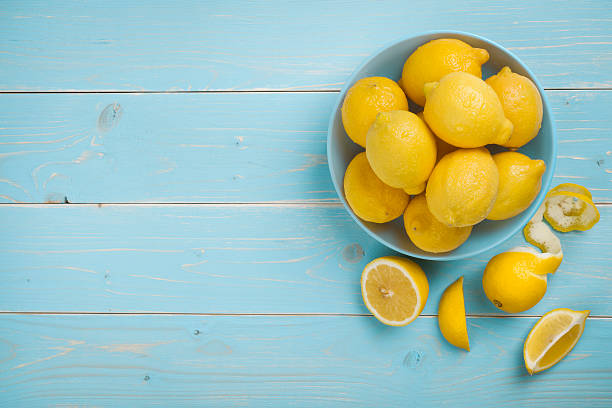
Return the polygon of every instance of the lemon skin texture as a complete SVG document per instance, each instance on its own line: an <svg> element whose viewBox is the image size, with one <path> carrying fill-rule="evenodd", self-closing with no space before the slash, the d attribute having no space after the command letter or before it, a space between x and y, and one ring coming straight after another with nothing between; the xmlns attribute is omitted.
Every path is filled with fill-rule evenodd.
<svg viewBox="0 0 612 408"><path fill-rule="evenodd" d="M345 196L349 205L358 217L366 221L377 223L386 223L402 215L409 201L409 196L401 189L397 189L384 184L373 172L366 158L365 151L357 155L349 164L345 173L344 182L344 188Z"/></svg>
<svg viewBox="0 0 612 408"><path fill-rule="evenodd" d="M530 204L534 201L541 189L541 180L546 168L545 162L541 160L533 160L523 154L516 152L504 152L492 155L499 172L499 187L497 197L493 208L486 218L492 220L503 220L516 216L528 208Z"/></svg>
<svg viewBox="0 0 612 408"><path fill-rule="evenodd" d="M404 93L397 83L390 79L385 77L366 77L356 82L347 92L341 108L342 122L345 130L350 139L360 146L365 147L367 132L374 121L378 113L387 111L398 110L408 110L408 104L407 99Z"/></svg>
<svg viewBox="0 0 612 408"><path fill-rule="evenodd" d="M376 118L367 135L366 142L366 154L369 162L375 174L384 182L392 187L404 189L408 194L417 195L425 189L425 184L435 164L437 152L435 138L425 123L413 113L406 111L381 112Z"/></svg>
<svg viewBox="0 0 612 408"><path fill-rule="evenodd" d="M428 209L425 194L421 195L414 197L407 207L404 216L404 224L407 234L414 245L422 250L433 253L439 253L451 251L463 244L469 237L473 226L461 227L449 227L438 221Z"/></svg>
<svg viewBox="0 0 612 408"><path fill-rule="evenodd" d="M462 72L454 72L443 77L439 82L425 84L426 101L424 109L424 116L427 123L435 135L451 145L464 148L471 148L484 146L488 144L498 144L502 145L508 141L513 130L513 125L505 116L500 100L494 90L481 79L472 75Z"/></svg>
<svg viewBox="0 0 612 408"><path fill-rule="evenodd" d="M493 207L498 192L499 178L497 167L487 149L483 148L475 149L459 149L444 156L436 165L428 181L426 191L427 206L436 219L445 225L452 227L464 227L474 225L486 218Z"/></svg>
<svg viewBox="0 0 612 408"><path fill-rule="evenodd" d="M425 106L425 97L423 89L425 83L439 81L443 76L456 71L462 71L481 78L481 65L488 61L489 55L486 50L472 47L468 44L460 40L447 38L433 40L419 47L409 56L404 65L400 82L407 95L412 101L421 106Z"/></svg>
<svg viewBox="0 0 612 408"><path fill-rule="evenodd" d="M543 111L543 105L541 96L536 86L529 78L512 72L509 67L504 67L495 75L487 79L486 83L492 87L497 94L504 110L504 115L513 123L513 131L509 140L501 145L511 148L517 148L523 146L537 136L542 123Z"/></svg>

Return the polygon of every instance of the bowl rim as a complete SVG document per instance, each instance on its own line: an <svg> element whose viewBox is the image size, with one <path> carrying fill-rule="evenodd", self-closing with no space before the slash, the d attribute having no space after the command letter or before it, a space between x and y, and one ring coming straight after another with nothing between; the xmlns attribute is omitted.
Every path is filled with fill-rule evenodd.
<svg viewBox="0 0 612 408"><path fill-rule="evenodd" d="M326 149L330 174L336 192L345 209L359 226L370 236L387 247L403 255L426 260L441 261L448 261L469 258L490 250L502 244L511 238L526 225L543 203L547 193L542 194L543 191L549 189L556 169L557 159L557 147L558 143L556 127L552 112L545 90L533 72L517 55L498 43L482 36L468 32L455 30L431 30L413 34L387 43L374 52L355 68L341 89L331 113L328 125ZM356 216L344 198L343 187L338 185L336 176L330 159L332 132L335 117L347 91L363 68L387 49L400 43L418 37L426 36L457 36L470 37L486 43L507 53L529 76L536 86L542 98L543 104L543 112L550 120L552 139L552 160L547 165L551 170L546 177L542 179L541 189L535 201L523 212L527 214L526 223L519 223L508 230L504 236L470 252L459 254L451 252L430 255L410 253L389 242L367 228L363 221Z"/></svg>

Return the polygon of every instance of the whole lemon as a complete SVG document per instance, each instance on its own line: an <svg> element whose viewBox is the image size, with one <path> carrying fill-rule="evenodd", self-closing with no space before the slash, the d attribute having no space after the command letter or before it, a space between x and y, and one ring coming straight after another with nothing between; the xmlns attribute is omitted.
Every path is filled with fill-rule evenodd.
<svg viewBox="0 0 612 408"><path fill-rule="evenodd" d="M497 255L490 260L485 269L482 280L483 288L488 299L498 308L509 313L518 313L529 309L537 304L545 294L547 287L547 274L555 272L562 260L562 255L545 254L539 253L532 247L517 247Z"/></svg>
<svg viewBox="0 0 612 408"><path fill-rule="evenodd" d="M346 198L349 205L358 217L366 221L378 223L384 223L392 220L400 216L406 207L409 201L409 196L401 189L391 187L383 183L373 172L368 162L365 151L355 156L346 169L344 180L344 189Z"/></svg>
<svg viewBox="0 0 612 408"><path fill-rule="evenodd" d="M514 129L509 140L501 145L516 148L524 145L534 138L538 133L541 126L543 114L543 106L541 96L536 86L529 78L512 72L509 67L504 67L495 75L487 79L486 83L490 85L497 94L501 102L504 112L505 117L512 122Z"/></svg>
<svg viewBox="0 0 612 408"><path fill-rule="evenodd" d="M404 93L397 83L390 79L385 77L366 77L356 82L347 92L341 108L342 120L344 128L347 134L354 142L363 147L366 145L366 135L376 116L379 112L383 112L395 110L408 110L408 104L407 99Z"/></svg>
<svg viewBox="0 0 612 408"><path fill-rule="evenodd" d="M378 114L367 135L366 142L366 154L369 162L375 174L385 183L396 188L402 188L409 194L418 194L425 189L425 184L435 164L436 158L436 144L434 136L424 122L413 113L406 111L392 111Z"/></svg>
<svg viewBox="0 0 612 408"><path fill-rule="evenodd" d="M403 68L401 84L410 99L422 107L425 103L425 97L423 89L425 83L438 81L444 76L452 72L460 71L469 73L481 78L481 65L488 61L489 55L486 50L472 47L465 42L455 39L442 38L430 41L421 46L408 57Z"/></svg>
<svg viewBox="0 0 612 408"><path fill-rule="evenodd" d="M445 76L438 82L425 84L426 101L424 109L424 117L431 130L439 137L451 145L466 148L480 147L489 144L505 144L512 133L513 125L504 115L503 108L495 91L481 79L463 72L455 72Z"/></svg>
<svg viewBox="0 0 612 408"><path fill-rule="evenodd" d="M427 205L432 214L443 224L454 227L462 227L474 225L486 218L493 206L498 192L499 180L498 170L490 154L486 148L477 148L475 149L459 149L444 156L436 165L428 181L426 191Z"/></svg>
<svg viewBox="0 0 612 408"><path fill-rule="evenodd" d="M533 160L523 154L516 152L504 152L493 155L493 159L498 168L499 176L499 186L497 198L491 211L488 215L486 219L495 220L503 220L517 215L525 210L531 204L538 194L541 188L541 179L543 174L546 169L546 164L541 160Z"/></svg>
<svg viewBox="0 0 612 408"><path fill-rule="evenodd" d="M426 201L425 195L421 194L413 198L406 208L404 215L404 223L405 229L411 241L419 248L427 252L438 253L450 251L458 247L467 240L472 230L472 226L462 227L448 227L437 220L429 210Z"/></svg>

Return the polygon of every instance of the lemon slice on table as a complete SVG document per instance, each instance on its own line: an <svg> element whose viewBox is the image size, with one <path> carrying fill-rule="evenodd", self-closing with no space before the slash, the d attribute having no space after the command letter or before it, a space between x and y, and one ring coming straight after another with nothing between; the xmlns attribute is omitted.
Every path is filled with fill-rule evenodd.
<svg viewBox="0 0 612 408"><path fill-rule="evenodd" d="M454 346L470 351L468 334L467 329L465 308L463 290L463 277L461 277L449 286L444 292L439 303L438 314L439 314L438 321L440 330L445 339Z"/></svg>
<svg viewBox="0 0 612 408"><path fill-rule="evenodd" d="M412 322L422 311L427 300L429 289L427 278L420 266L409 259L391 256L386 256L374 260L365 266L361 279L362 297L367 308L378 320L387 325L396 326L404 326Z"/></svg>
<svg viewBox="0 0 612 408"><path fill-rule="evenodd" d="M565 357L574 347L582 335L585 325L586 319L591 311L575 311L565 308L559 308L551 311L541 317L531 330L525 341L523 353L526 368L530 375L543 371L553 366Z"/></svg>

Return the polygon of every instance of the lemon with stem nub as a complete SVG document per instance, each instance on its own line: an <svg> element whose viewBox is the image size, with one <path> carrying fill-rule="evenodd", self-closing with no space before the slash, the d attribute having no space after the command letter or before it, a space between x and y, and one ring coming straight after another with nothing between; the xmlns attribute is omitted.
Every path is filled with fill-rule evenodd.
<svg viewBox="0 0 612 408"><path fill-rule="evenodd" d="M509 313L518 313L529 309L536 305L544 296L547 288L547 274L556 272L563 258L562 252L556 253L540 253L532 247L516 247L493 257L488 263L483 274L482 282L484 291L488 299L498 308Z"/></svg>
<svg viewBox="0 0 612 408"><path fill-rule="evenodd" d="M376 175L384 182L392 187L404 189L409 195L418 194L424 190L426 182L435 164L436 158L436 145L435 138L425 123L416 115L407 111L392 111L378 114L367 135L366 142L366 155L371 166Z"/></svg>
<svg viewBox="0 0 612 408"><path fill-rule="evenodd" d="M342 122L346 132L353 142L363 147L366 147L366 136L369 129L375 119L377 114L381 112L396 110L408 110L408 103L404 93L397 83L390 79L385 77L366 77L358 81L347 91L341 108Z"/></svg>
<svg viewBox="0 0 612 408"><path fill-rule="evenodd" d="M443 224L454 227L462 227L474 225L486 218L493 207L498 192L499 178L497 167L486 147L477 149L459 149L444 156L436 165L427 183L426 196L428 207L432 214Z"/></svg>
<svg viewBox="0 0 612 408"><path fill-rule="evenodd" d="M499 185L498 194L493 207L487 218L491 220L502 220L510 218L519 214L529 207L535 199L540 191L542 176L546 169L546 165L544 161L540 160L533 160L523 154L516 152L504 152L492 155L499 172Z"/></svg>
<svg viewBox="0 0 612 408"><path fill-rule="evenodd" d="M419 47L409 56L404 65L400 83L411 100L422 107L425 103L425 97L423 89L425 83L439 81L443 76L456 71L463 71L481 78L481 65L488 61L489 55L486 50L472 47L468 44L458 39L442 38L427 42Z"/></svg>
<svg viewBox="0 0 612 408"><path fill-rule="evenodd" d="M512 123L514 128L509 140L502 144L503 146L513 148L521 147L537 136L542 123L543 111L543 105L541 96L535 84L528 78L519 74L512 72L510 68L506 66L501 69L497 74L487 79L486 83L492 87L497 94L502 105L505 117L509 119Z"/></svg>
<svg viewBox="0 0 612 408"><path fill-rule="evenodd" d="M427 123L435 135L454 146L466 148L480 147L489 144L503 144L507 142L513 130L513 125L504 115L503 108L495 91L481 79L472 75L462 72L455 72L445 76L437 82L425 84L426 103L424 109L424 116Z"/></svg>
<svg viewBox="0 0 612 408"><path fill-rule="evenodd" d="M427 278L420 266L409 259L391 256L386 256L374 260L364 267L361 279L361 289L364 302L369 311L382 323L393 326L404 326L415 320L422 311L427 300L429 289Z"/></svg>

